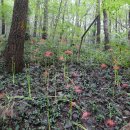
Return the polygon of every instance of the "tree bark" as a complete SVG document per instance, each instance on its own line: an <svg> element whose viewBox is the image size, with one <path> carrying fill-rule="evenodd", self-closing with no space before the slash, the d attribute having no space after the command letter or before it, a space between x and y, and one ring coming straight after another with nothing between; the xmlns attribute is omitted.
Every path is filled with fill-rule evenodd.
<svg viewBox="0 0 130 130"><path fill-rule="evenodd" d="M118 31L118 22L117 13L116 11L116 15L115 24L115 30L117 34Z"/></svg>
<svg viewBox="0 0 130 130"><path fill-rule="evenodd" d="M43 28L42 39L47 39L48 33L47 35L48 27L48 0L44 0L44 19L43 23L44 21Z"/></svg>
<svg viewBox="0 0 130 130"><path fill-rule="evenodd" d="M5 18L3 8L4 4L4 0L1 0L2 12L1 11L2 15L2 35L6 34L5 33Z"/></svg>
<svg viewBox="0 0 130 130"><path fill-rule="evenodd" d="M60 0L60 4L58 9L58 13L55 20L54 24L54 28L52 36L53 41L54 40L56 32L56 31L59 21L61 14L62 7L63 1L64 0Z"/></svg>
<svg viewBox="0 0 130 130"><path fill-rule="evenodd" d="M12 21L12 23L9 35L7 47L6 46L5 53L6 69L8 72L12 72L12 67L13 67L15 72L18 73L16 72L21 72L23 70L24 64L24 46L25 36L27 20L28 4L28 0L15 0L14 5Z"/></svg>
<svg viewBox="0 0 130 130"><path fill-rule="evenodd" d="M108 17L106 9L103 9L104 21L104 36L105 34L104 40L105 44L104 42L104 49L107 50L109 49L109 35L108 22Z"/></svg>
<svg viewBox="0 0 130 130"><path fill-rule="evenodd" d="M76 21L75 25L78 27L80 27L80 23L79 14L79 9L81 2L80 0L76 0L75 2L76 8L77 9L76 12L76 19L75 23Z"/></svg>
<svg viewBox="0 0 130 130"><path fill-rule="evenodd" d="M98 42L96 41L97 39L96 40L97 35L96 26L97 28L97 23L95 22L93 26L92 35L92 43L94 44Z"/></svg>
<svg viewBox="0 0 130 130"><path fill-rule="evenodd" d="M129 26L128 37L129 43L130 45L130 5L129 7L129 22L128 20Z"/></svg>
<svg viewBox="0 0 130 130"><path fill-rule="evenodd" d="M66 9L68 1L69 0L66 0L64 4L63 12L62 21L62 25L61 29L62 31L60 33L60 40L61 40L64 34L64 30L65 32L64 28L65 16Z"/></svg>
<svg viewBox="0 0 130 130"><path fill-rule="evenodd" d="M39 4L39 0L37 0L36 4L35 13L34 24L34 28L33 37L36 37L37 35L37 28L38 20L38 16Z"/></svg>
<svg viewBox="0 0 130 130"><path fill-rule="evenodd" d="M100 0L98 0L97 3L97 12L98 16L97 21L97 37L96 42L99 43L100 43L100 39L101 27L100 14Z"/></svg>

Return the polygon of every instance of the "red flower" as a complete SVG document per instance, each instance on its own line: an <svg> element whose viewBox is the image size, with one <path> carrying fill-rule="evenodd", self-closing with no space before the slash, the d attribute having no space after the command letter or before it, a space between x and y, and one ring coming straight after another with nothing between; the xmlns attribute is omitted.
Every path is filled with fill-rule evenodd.
<svg viewBox="0 0 130 130"><path fill-rule="evenodd" d="M83 112L82 119L86 119L84 120L88 119L88 117L92 114L89 112Z"/></svg>
<svg viewBox="0 0 130 130"><path fill-rule="evenodd" d="M70 50L66 50L64 53L68 55L72 55L74 53Z"/></svg>
<svg viewBox="0 0 130 130"><path fill-rule="evenodd" d="M80 94L81 92L82 94L82 90L80 89L75 89L75 92Z"/></svg>
<svg viewBox="0 0 130 130"><path fill-rule="evenodd" d="M116 124L113 120L109 119L106 121L106 125L108 125L110 127L114 127Z"/></svg>
<svg viewBox="0 0 130 130"><path fill-rule="evenodd" d="M105 80L105 77L101 77L102 80Z"/></svg>
<svg viewBox="0 0 130 130"><path fill-rule="evenodd" d="M74 86L74 89L80 89L82 87L78 86Z"/></svg>
<svg viewBox="0 0 130 130"><path fill-rule="evenodd" d="M72 78L77 78L78 76L79 75L75 72L72 73Z"/></svg>
<svg viewBox="0 0 130 130"><path fill-rule="evenodd" d="M119 70L120 68L120 66L116 65L114 66L113 67L114 70Z"/></svg>
<svg viewBox="0 0 130 130"><path fill-rule="evenodd" d="M75 92L80 94L81 92L82 94L82 88L81 90L80 86L75 86L74 89Z"/></svg>
<svg viewBox="0 0 130 130"><path fill-rule="evenodd" d="M126 83L123 83L122 86L124 88L128 88L130 86Z"/></svg>
<svg viewBox="0 0 130 130"><path fill-rule="evenodd" d="M70 85L66 85L65 88L68 89L71 87Z"/></svg>
<svg viewBox="0 0 130 130"><path fill-rule="evenodd" d="M107 65L105 64L101 64L101 68L103 69L106 69L107 67Z"/></svg>
<svg viewBox="0 0 130 130"><path fill-rule="evenodd" d="M44 54L45 57L49 57L53 56L53 52L48 51L47 50Z"/></svg>
<svg viewBox="0 0 130 130"><path fill-rule="evenodd" d="M0 93L0 99L4 98L5 97L5 93L1 92Z"/></svg>
<svg viewBox="0 0 130 130"><path fill-rule="evenodd" d="M72 107L75 107L76 106L76 102L71 102Z"/></svg>
<svg viewBox="0 0 130 130"><path fill-rule="evenodd" d="M64 57L62 56L61 55L58 59L61 61L64 61Z"/></svg>

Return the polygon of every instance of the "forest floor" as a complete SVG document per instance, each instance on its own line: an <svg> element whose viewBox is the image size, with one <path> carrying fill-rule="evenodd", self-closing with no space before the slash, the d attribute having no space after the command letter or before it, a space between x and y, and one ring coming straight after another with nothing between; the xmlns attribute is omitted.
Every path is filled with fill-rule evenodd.
<svg viewBox="0 0 130 130"><path fill-rule="evenodd" d="M0 75L0 79L2 87L0 87L0 116L1 114L0 122L1 130L50 130L85 130L85 128L88 130L118 130L130 121L130 80L129 69L121 68L119 70L116 74L112 67L106 66L108 67L101 68L100 65L80 64L72 64L68 64L65 66L62 64L54 66L52 65L47 68L41 66L37 64L32 64L28 69L29 74L25 70L20 74L16 74L13 76L8 74Z"/></svg>

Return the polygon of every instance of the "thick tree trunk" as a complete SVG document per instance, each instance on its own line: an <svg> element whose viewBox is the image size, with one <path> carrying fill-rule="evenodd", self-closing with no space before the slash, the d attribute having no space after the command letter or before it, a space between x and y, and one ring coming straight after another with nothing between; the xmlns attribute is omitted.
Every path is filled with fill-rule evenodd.
<svg viewBox="0 0 130 130"><path fill-rule="evenodd" d="M104 49L107 50L109 49L109 33L108 29L109 31L108 26L108 18L106 9L103 9L104 21L104 36L105 34L104 40L105 44L104 42Z"/></svg>
<svg viewBox="0 0 130 130"><path fill-rule="evenodd" d="M3 8L4 4L4 0L1 0L2 10L2 35L6 34L5 33L5 18Z"/></svg>
<svg viewBox="0 0 130 130"><path fill-rule="evenodd" d="M42 39L47 39L48 33L47 35L48 27L48 0L44 0L44 21L43 28Z"/></svg>
<svg viewBox="0 0 130 130"><path fill-rule="evenodd" d="M97 37L96 42L99 43L100 43L100 39L101 27L100 14L100 0L98 0L97 3L97 12L98 16L97 21Z"/></svg>
<svg viewBox="0 0 130 130"><path fill-rule="evenodd" d="M31 30L30 25L30 14L31 10L32 9L28 8L27 19L26 32L27 33L28 33L30 37L31 33L31 31L30 28Z"/></svg>
<svg viewBox="0 0 130 130"><path fill-rule="evenodd" d="M15 72L21 72L24 66L24 61L23 57L24 51L24 46L25 36L27 20L28 4L28 0L15 0L13 13L12 22L12 23L9 35L7 49L6 47L5 52L6 68L8 72L11 72L12 70L12 65L14 68Z"/></svg>
<svg viewBox="0 0 130 130"><path fill-rule="evenodd" d="M128 35L129 45L130 43L130 6L129 8L129 28Z"/></svg>

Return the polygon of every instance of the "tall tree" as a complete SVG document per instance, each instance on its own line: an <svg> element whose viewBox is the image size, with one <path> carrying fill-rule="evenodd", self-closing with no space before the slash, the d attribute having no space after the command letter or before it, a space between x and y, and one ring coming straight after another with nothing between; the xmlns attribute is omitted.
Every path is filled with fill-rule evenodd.
<svg viewBox="0 0 130 130"><path fill-rule="evenodd" d="M11 72L12 70L12 65L13 67L16 73L17 72L21 72L24 66L24 61L23 57L24 51L24 46L25 36L27 20L28 4L28 0L15 0L14 3L13 15L12 19L12 23L8 39L8 43L6 48L5 50L5 54L6 68L8 72Z"/></svg>
<svg viewBox="0 0 130 130"><path fill-rule="evenodd" d="M99 43L100 43L100 39L101 27L100 14L100 0L97 0L97 16L98 14L97 23L97 37L96 42Z"/></svg>
<svg viewBox="0 0 130 130"><path fill-rule="evenodd" d="M128 35L129 45L130 43L130 5L129 8L129 20L128 24L129 22L129 28Z"/></svg>
<svg viewBox="0 0 130 130"><path fill-rule="evenodd" d="M117 34L118 31L118 21L117 12L116 10L116 14L115 25L115 30Z"/></svg>
<svg viewBox="0 0 130 130"><path fill-rule="evenodd" d="M2 17L2 35L6 34L5 33L5 21L4 8L3 10L4 6L4 0L1 0L2 12L1 10L2 15L1 13Z"/></svg>
<svg viewBox="0 0 130 130"><path fill-rule="evenodd" d="M76 9L77 9L76 12L76 19L75 23L76 21L75 25L78 27L80 27L80 23L79 14L79 9L81 2L81 0L77 0L75 1Z"/></svg>
<svg viewBox="0 0 130 130"><path fill-rule="evenodd" d="M62 9L63 5L62 7L63 1L64 0L60 0L59 8L58 9L58 13L54 22L54 26L53 24L54 27L52 37L53 41L55 37L55 32L56 32L59 21L61 14Z"/></svg>
<svg viewBox="0 0 130 130"><path fill-rule="evenodd" d="M105 43L104 44L104 49L107 50L109 49L109 31L108 27L109 29L108 25L109 27L108 22L108 17L106 9L103 9L104 23L104 37L105 35L104 40Z"/></svg>
<svg viewBox="0 0 130 130"><path fill-rule="evenodd" d="M65 0L63 11L62 19L62 23L60 35L60 40L61 40L65 30L64 28L65 18L66 9L68 2L68 0Z"/></svg>
<svg viewBox="0 0 130 130"><path fill-rule="evenodd" d="M37 33L37 28L38 20L38 16L39 4L40 3L39 0L37 0L36 3L35 13L34 24L34 28L33 37L36 37Z"/></svg>
<svg viewBox="0 0 130 130"><path fill-rule="evenodd" d="M44 0L44 19L43 23L44 21L43 26L43 30L41 31L43 31L42 35L42 39L47 39L47 37L48 33L47 35L48 27L48 0Z"/></svg>

